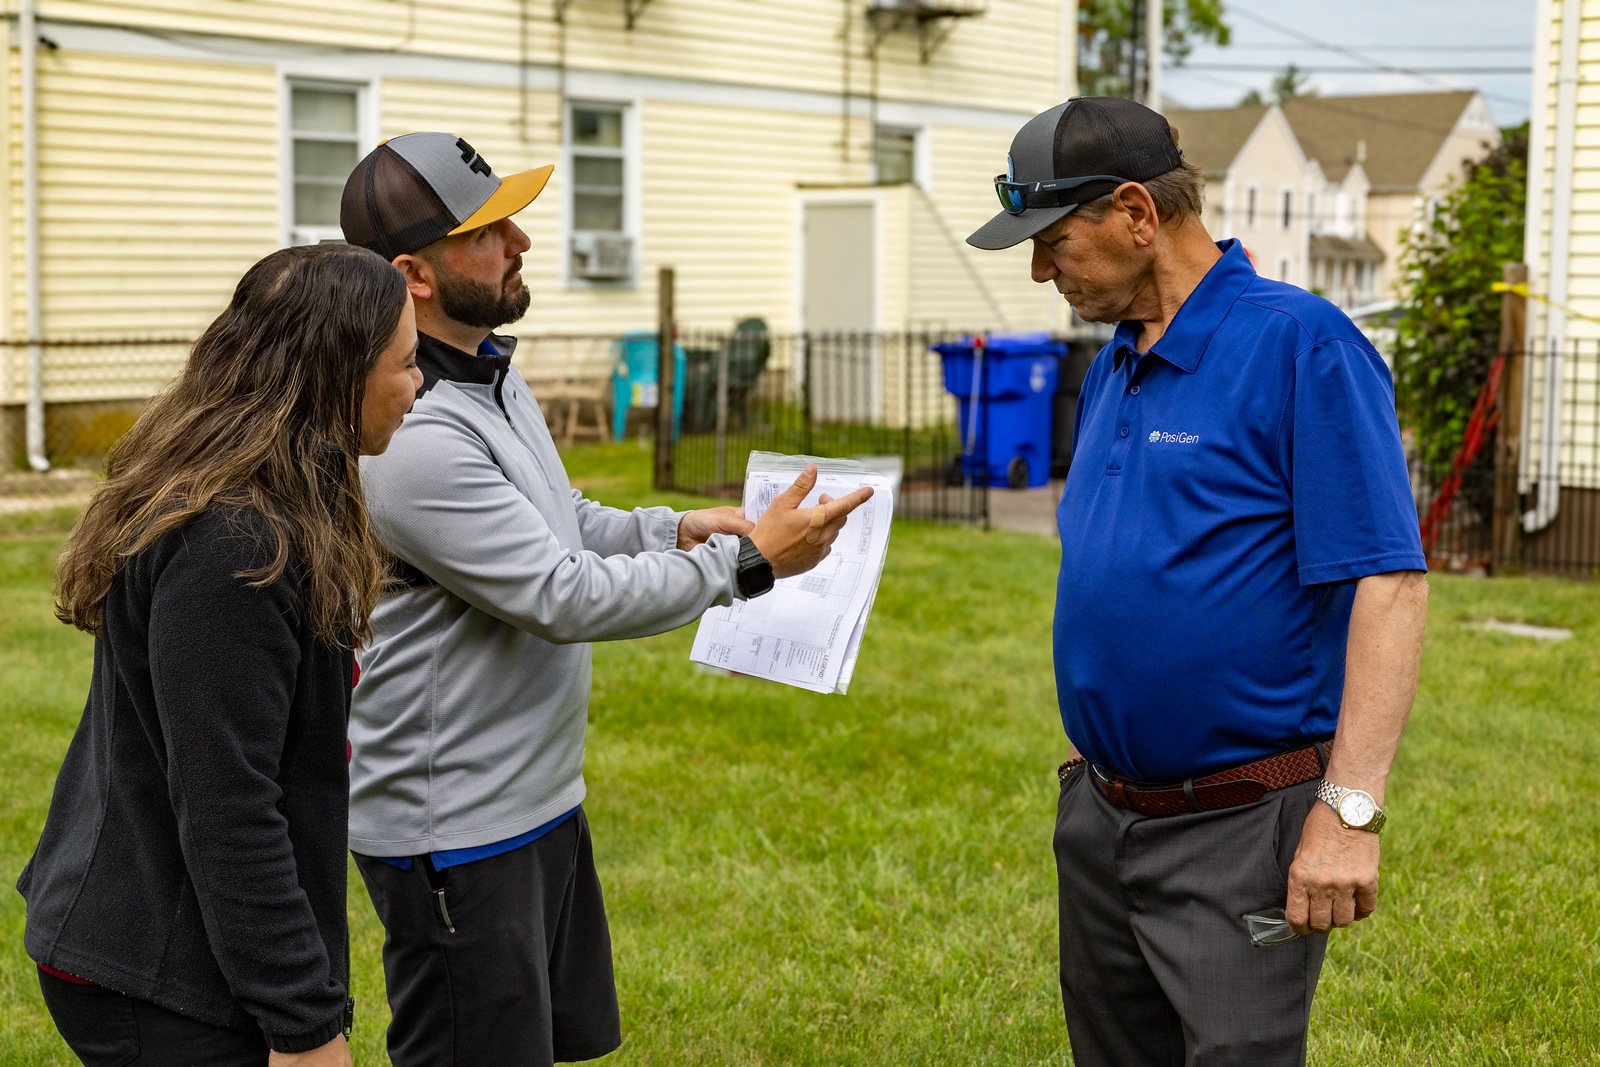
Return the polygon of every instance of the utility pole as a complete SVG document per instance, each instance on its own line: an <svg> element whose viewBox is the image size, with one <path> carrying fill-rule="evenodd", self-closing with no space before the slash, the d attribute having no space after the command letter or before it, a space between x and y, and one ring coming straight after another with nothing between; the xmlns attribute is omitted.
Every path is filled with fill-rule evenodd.
<svg viewBox="0 0 1600 1067"><path fill-rule="evenodd" d="M1142 27L1142 14L1148 0L1131 0L1129 32L1129 49L1128 72L1129 82L1127 92L1128 98L1136 100L1141 99L1140 86L1140 43L1143 36Z"/></svg>
<svg viewBox="0 0 1600 1067"><path fill-rule="evenodd" d="M1152 109L1159 112L1162 106L1160 80L1164 15L1164 0L1145 0L1147 10L1145 23L1146 39L1146 66L1147 70L1144 103Z"/></svg>

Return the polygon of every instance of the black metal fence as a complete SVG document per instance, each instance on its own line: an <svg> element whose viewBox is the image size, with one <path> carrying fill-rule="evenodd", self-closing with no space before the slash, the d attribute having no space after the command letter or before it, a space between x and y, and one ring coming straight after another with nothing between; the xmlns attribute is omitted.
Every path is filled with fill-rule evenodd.
<svg viewBox="0 0 1600 1067"><path fill-rule="evenodd" d="M1007 482L971 457L991 455L991 426L971 413L982 404L966 398L969 380L949 381L934 345L968 342L970 333L826 334L786 336L685 333L684 409L671 467L674 487L715 495L738 496L745 455L752 449L834 455L898 455L906 474L899 515L988 524ZM1471 424L1448 441L1431 441L1402 426L1413 490L1431 567L1444 570L1505 572L1523 569L1580 575L1600 575L1600 342L1567 342L1550 351L1506 357ZM1066 476L1073 405L1095 341L1065 342L1054 386L1049 450L1052 478ZM1507 424L1529 428L1520 456L1502 448ZM1554 407L1544 410L1545 381L1559 382ZM991 394L990 383L971 380L972 396ZM1505 411L1508 396L1519 405L1515 417ZM1556 431L1547 445L1546 426Z"/></svg>
<svg viewBox="0 0 1600 1067"><path fill-rule="evenodd" d="M1004 464L991 465L991 426L973 415L991 385L967 363L949 380L937 345L971 345L968 332L770 334L753 322L731 331L682 330L670 487L737 499L750 450L837 456L892 457L903 477L897 515L986 525L1011 501ZM1482 410L1458 441L1430 442L1403 426L1414 494L1432 566L1449 570L1528 570L1600 576L1600 341L1573 341L1508 360ZM82 506L112 443L183 363L189 342L174 337L47 341L33 354L26 342L0 340L0 377L8 403L0 407L0 515L52 506ZM618 425L649 434L655 420L628 415L630 398L654 405L656 396L632 391L620 369L635 361L653 377L657 352L653 333L623 336L534 337L518 355L562 442L609 436ZM1096 342L1066 341L1050 395L1050 437L1024 481L1039 481L1038 461L1047 462L1053 491L1065 475L1076 390ZM29 430L26 404L30 357L38 355L46 394L41 433ZM1555 404L1547 406L1545 382L1559 382ZM41 454L50 461L47 473L34 470L30 460Z"/></svg>
<svg viewBox="0 0 1600 1067"><path fill-rule="evenodd" d="M684 356L680 429L672 450L671 472L674 488L736 498L741 490L748 453L755 450L841 457L870 457L897 464L902 474L896 516L985 523L988 515L987 486L951 473L963 447L955 399L945 389L939 357L930 346L960 340L959 333L873 334L822 333L803 335L775 334L751 329L731 332L685 331L679 334Z"/></svg>
<svg viewBox="0 0 1600 1067"><path fill-rule="evenodd" d="M1064 472L1068 451L1057 428L1070 428L1072 407L1093 343L1045 342L1031 352L1024 376L1036 369L1039 380L1012 388L999 383L995 360L974 359L974 334L953 330L888 333L770 334L754 328L734 332L684 331L678 335L683 352L682 410L670 465L672 487L711 495L738 496L750 450L886 459L902 472L897 517L989 524L992 486L1039 487Z"/></svg>
<svg viewBox="0 0 1600 1067"><path fill-rule="evenodd" d="M1600 341L1568 341L1533 351L1507 353L1489 364L1479 403L1461 434L1430 442L1405 429L1412 483L1430 566L1442 570L1504 572L1522 570L1600 577ZM1397 405L1405 412L1407 398L1401 394ZM1559 383L1553 393L1546 388L1549 382Z"/></svg>

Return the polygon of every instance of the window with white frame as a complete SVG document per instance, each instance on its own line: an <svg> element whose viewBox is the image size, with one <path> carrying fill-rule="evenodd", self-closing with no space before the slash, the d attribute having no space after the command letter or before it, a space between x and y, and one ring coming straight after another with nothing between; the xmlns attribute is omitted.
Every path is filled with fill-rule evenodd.
<svg viewBox="0 0 1600 1067"><path fill-rule="evenodd" d="M878 125L875 132L874 145L874 175L876 184L902 184L915 181L916 171L917 131L913 129Z"/></svg>
<svg viewBox="0 0 1600 1067"><path fill-rule="evenodd" d="M1258 186L1251 185L1246 188L1245 195L1245 226L1251 228L1257 226L1259 193Z"/></svg>
<svg viewBox="0 0 1600 1067"><path fill-rule="evenodd" d="M1291 257L1284 256L1280 258L1278 268L1278 280L1287 282L1292 281L1293 262Z"/></svg>
<svg viewBox="0 0 1600 1067"><path fill-rule="evenodd" d="M292 80L287 83L286 160L287 241L291 244L315 243L327 240L343 240L339 224L339 206L344 183L360 158L366 138L363 127L365 86L344 83Z"/></svg>
<svg viewBox="0 0 1600 1067"><path fill-rule="evenodd" d="M634 277L633 230L628 214L628 185L631 167L628 155L628 107L621 104L573 102L568 109L568 133L572 180L569 187L571 230L570 277L580 282L630 282Z"/></svg>
<svg viewBox="0 0 1600 1067"><path fill-rule="evenodd" d="M1284 188L1281 194L1281 229L1290 230L1293 224L1293 193L1292 189Z"/></svg>
<svg viewBox="0 0 1600 1067"><path fill-rule="evenodd" d="M1320 230L1318 223L1316 192L1308 192L1307 197L1307 206L1306 210L1310 226L1314 232Z"/></svg>

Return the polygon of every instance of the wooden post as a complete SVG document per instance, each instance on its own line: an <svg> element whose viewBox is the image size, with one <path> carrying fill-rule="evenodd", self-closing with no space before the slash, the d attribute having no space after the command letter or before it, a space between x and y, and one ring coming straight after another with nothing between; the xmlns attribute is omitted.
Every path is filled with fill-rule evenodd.
<svg viewBox="0 0 1600 1067"><path fill-rule="evenodd" d="M1518 491L1523 404L1524 349L1526 341L1526 297L1509 289L1502 296L1501 323L1498 351L1505 355L1498 406L1499 414L1495 437L1494 474L1494 495L1490 570L1499 573L1518 568L1521 556L1521 497ZM1503 280L1507 286L1525 286L1529 273L1524 263L1506 263L1503 268Z"/></svg>
<svg viewBox="0 0 1600 1067"><path fill-rule="evenodd" d="M674 268L661 267L658 276L658 385L654 477L655 489L664 490L673 488L673 423L674 397L679 386L674 377L674 354L676 329L674 299Z"/></svg>

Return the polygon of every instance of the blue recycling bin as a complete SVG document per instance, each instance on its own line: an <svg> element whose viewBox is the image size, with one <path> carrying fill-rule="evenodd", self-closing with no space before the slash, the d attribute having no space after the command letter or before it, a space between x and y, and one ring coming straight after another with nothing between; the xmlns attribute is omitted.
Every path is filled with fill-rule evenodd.
<svg viewBox="0 0 1600 1067"><path fill-rule="evenodd" d="M1068 353L1068 345L1045 332L971 338L931 346L942 358L945 388L958 399L958 428L962 450L950 468L951 481L1014 488L1045 486L1050 476L1053 404L1061 361Z"/></svg>
<svg viewBox="0 0 1600 1067"><path fill-rule="evenodd" d="M657 334L653 332L635 332L622 335L618 342L618 356L612 374L613 410L613 438L619 441L623 439L629 407L655 407L659 404L659 362ZM672 420L672 439L677 440L680 431L686 388L686 355L682 346L674 342L674 398Z"/></svg>

